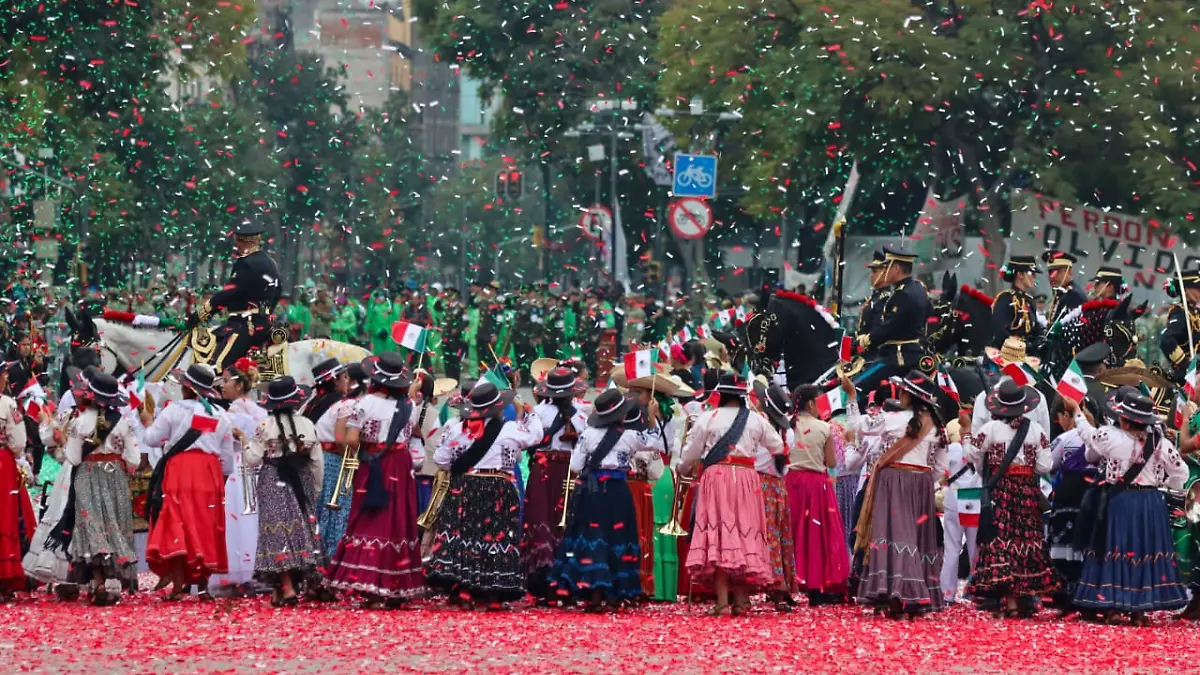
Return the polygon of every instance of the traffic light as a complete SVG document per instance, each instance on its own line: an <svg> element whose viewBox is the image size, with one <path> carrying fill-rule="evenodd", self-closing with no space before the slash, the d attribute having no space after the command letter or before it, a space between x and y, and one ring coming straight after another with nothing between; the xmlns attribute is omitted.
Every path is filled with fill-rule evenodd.
<svg viewBox="0 0 1200 675"><path fill-rule="evenodd" d="M650 283L660 283L662 280L662 263L656 260L652 260L647 263L647 281Z"/></svg>
<svg viewBox="0 0 1200 675"><path fill-rule="evenodd" d="M502 170L497 173L495 186L497 198L502 199L506 198L516 200L520 199L524 193L523 172L516 170Z"/></svg>
<svg viewBox="0 0 1200 675"><path fill-rule="evenodd" d="M539 225L535 225L533 229L532 238L534 248L541 248L545 245L544 228Z"/></svg>

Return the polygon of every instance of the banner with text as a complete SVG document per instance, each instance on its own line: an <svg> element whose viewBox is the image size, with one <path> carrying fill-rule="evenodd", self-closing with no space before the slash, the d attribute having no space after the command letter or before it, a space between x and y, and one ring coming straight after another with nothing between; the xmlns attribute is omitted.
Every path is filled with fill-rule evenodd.
<svg viewBox="0 0 1200 675"><path fill-rule="evenodd" d="M1193 269L1200 263L1200 255L1181 245L1176 235L1168 228L1147 218L1075 204L1068 204L1047 196L1022 192L1014 194L1009 254L1031 254L1039 257L1045 250L1056 249L1071 253L1079 259L1075 272L1077 284L1086 284L1100 266L1121 269L1136 299L1161 303L1169 301L1162 284L1175 273L1173 252L1184 270Z"/></svg>

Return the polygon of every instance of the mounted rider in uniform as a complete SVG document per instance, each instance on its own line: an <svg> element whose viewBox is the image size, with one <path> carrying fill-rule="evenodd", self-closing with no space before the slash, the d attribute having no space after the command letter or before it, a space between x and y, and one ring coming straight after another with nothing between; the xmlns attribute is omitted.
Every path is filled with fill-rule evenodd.
<svg viewBox="0 0 1200 675"><path fill-rule="evenodd" d="M902 376L917 367L925 352L922 342L928 318L933 312L925 287L911 276L916 256L898 248L889 246L884 249L883 283L890 285L891 294L884 303L879 318L867 333L858 335L856 342L860 353L876 353L877 368L867 368L871 381L855 383L871 392L880 382L894 376Z"/></svg>
<svg viewBox="0 0 1200 675"><path fill-rule="evenodd" d="M886 264L885 255L882 250L875 250L873 254L873 261L868 265L869 271L869 281L872 291L868 299L864 302L860 311L856 335L856 339L869 335L880 323L885 305L892 294L892 289L885 280L885 272ZM873 361L877 356L878 349L873 347L864 351L863 356L867 362Z"/></svg>
<svg viewBox="0 0 1200 675"><path fill-rule="evenodd" d="M1037 265L1035 256L1013 255L1001 270L1001 278L1012 285L995 296L993 307L992 322L993 333L992 346L998 348L1010 337L1020 338L1028 345L1039 345L1042 329L1037 318L1035 303L1030 291L1036 284Z"/></svg>
<svg viewBox="0 0 1200 675"><path fill-rule="evenodd" d="M1042 255L1042 259L1046 264L1050 283L1054 294L1046 317L1049 326L1053 326L1056 322L1075 309L1082 306L1087 299L1085 294L1077 288L1073 278L1073 267L1077 262L1077 258L1070 253L1054 250L1048 250Z"/></svg>
<svg viewBox="0 0 1200 675"><path fill-rule="evenodd" d="M197 310L194 320L198 325L205 324L214 312L226 311L226 320L215 332L215 348L197 356L220 372L246 354L251 348L265 346L271 334L271 315L281 295L280 277L276 262L261 249L263 225L255 220L245 220L235 228L235 258L230 279L219 292Z"/></svg>
<svg viewBox="0 0 1200 675"><path fill-rule="evenodd" d="M1171 366L1170 378L1178 384L1182 382L1195 353L1196 340L1200 335L1200 269L1181 273L1183 289L1179 288L1179 279L1174 277L1166 283L1166 290L1169 295L1177 300L1169 309L1167 323L1160 337L1159 345L1161 351ZM1191 325L1190 333L1188 326L1189 320Z"/></svg>

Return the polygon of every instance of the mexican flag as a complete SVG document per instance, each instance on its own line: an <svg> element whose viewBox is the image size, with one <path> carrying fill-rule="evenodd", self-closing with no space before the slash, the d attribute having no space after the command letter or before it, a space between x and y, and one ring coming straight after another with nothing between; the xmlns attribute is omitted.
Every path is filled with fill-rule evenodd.
<svg viewBox="0 0 1200 675"><path fill-rule="evenodd" d="M852 348L853 342L851 336L844 331L840 341L839 352L839 361L846 363L850 362L852 359Z"/></svg>
<svg viewBox="0 0 1200 675"><path fill-rule="evenodd" d="M836 387L817 399L818 412L821 419L826 420L832 417L833 413L846 407L845 393L840 387Z"/></svg>
<svg viewBox="0 0 1200 675"><path fill-rule="evenodd" d="M36 420L39 418L42 411L47 409L47 394L36 378L31 378L30 380L20 392L17 397L18 401L22 402L26 414L32 419Z"/></svg>
<svg viewBox="0 0 1200 675"><path fill-rule="evenodd" d="M510 383L505 373L501 370L501 366L497 365L485 371L480 379L476 384L477 386L486 382L490 382L496 386L498 390L504 391L510 389Z"/></svg>
<svg viewBox="0 0 1200 675"><path fill-rule="evenodd" d="M191 428L202 433L211 433L216 431L218 427L218 419L212 417L208 417L203 415L193 414L190 425Z"/></svg>
<svg viewBox="0 0 1200 675"><path fill-rule="evenodd" d="M1014 380L1018 385L1027 386L1031 386L1038 381L1037 373L1029 366L1023 362L1014 362L1003 367L1001 372Z"/></svg>
<svg viewBox="0 0 1200 675"><path fill-rule="evenodd" d="M937 383L941 389L947 393L956 403L961 403L961 397L956 385L950 375L944 371L938 371L937 376Z"/></svg>
<svg viewBox="0 0 1200 675"><path fill-rule="evenodd" d="M982 488L978 487L970 488L956 488L957 508L960 524L964 527L978 527L980 519Z"/></svg>
<svg viewBox="0 0 1200 675"><path fill-rule="evenodd" d="M1065 398L1069 398L1077 404L1085 398L1087 393L1087 388L1086 381L1076 360L1073 360L1056 385L1056 391Z"/></svg>
<svg viewBox="0 0 1200 675"><path fill-rule="evenodd" d="M1175 404L1172 415L1171 425L1174 429L1179 430L1183 429L1185 422L1185 414L1188 404L1187 399L1177 394Z"/></svg>
<svg viewBox="0 0 1200 675"><path fill-rule="evenodd" d="M417 352L424 352L426 349L428 331L424 328L415 324L403 321L397 321L392 326L392 340L401 346Z"/></svg>
<svg viewBox="0 0 1200 675"><path fill-rule="evenodd" d="M1189 399L1191 399L1195 394L1197 382L1197 360L1193 359L1185 376L1184 381L1183 388Z"/></svg>
<svg viewBox="0 0 1200 675"><path fill-rule="evenodd" d="M623 358L624 372L627 380L631 380L650 376L654 374L654 365L658 360L658 349L647 349L625 354Z"/></svg>

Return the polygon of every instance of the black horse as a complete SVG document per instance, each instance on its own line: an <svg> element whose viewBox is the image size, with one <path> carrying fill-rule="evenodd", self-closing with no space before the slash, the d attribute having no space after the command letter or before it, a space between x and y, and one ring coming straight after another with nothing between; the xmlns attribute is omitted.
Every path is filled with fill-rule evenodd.
<svg viewBox="0 0 1200 675"><path fill-rule="evenodd" d="M1050 329L1044 349L1041 373L1044 378L1056 380L1062 376L1078 352L1084 348L1101 341L1106 342L1113 351L1106 365L1110 367L1119 367L1135 356L1138 343L1136 323L1147 311L1148 302L1131 308L1131 296L1126 296L1123 300L1107 299L1090 300L1077 309L1067 314Z"/></svg>
<svg viewBox="0 0 1200 675"><path fill-rule="evenodd" d="M952 358L954 365L962 365L983 354L991 339L991 318L993 299L985 293L965 285L958 287L956 276L946 272L943 278L943 291L941 296L934 304L934 314L927 330L927 342L931 351L945 358Z"/></svg>
<svg viewBox="0 0 1200 675"><path fill-rule="evenodd" d="M745 343L753 372L771 377L775 372L778 361L783 360L789 389L814 382L837 365L843 330L832 316L825 312L815 300L803 294L777 290L771 298L765 310L752 316L745 324Z"/></svg>

